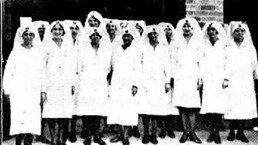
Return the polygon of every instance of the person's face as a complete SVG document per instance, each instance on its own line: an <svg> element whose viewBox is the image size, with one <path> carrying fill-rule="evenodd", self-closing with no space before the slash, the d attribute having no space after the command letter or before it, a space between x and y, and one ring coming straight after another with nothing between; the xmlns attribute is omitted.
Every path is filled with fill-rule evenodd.
<svg viewBox="0 0 258 145"><path fill-rule="evenodd" d="M138 31L139 31L139 32L141 36L143 32L143 28L137 23L135 26Z"/></svg>
<svg viewBox="0 0 258 145"><path fill-rule="evenodd" d="M208 27L207 30L207 34L209 37L210 38L217 38L218 32L215 28L211 26L212 27Z"/></svg>
<svg viewBox="0 0 258 145"><path fill-rule="evenodd" d="M100 23L100 21L93 16L89 18L88 22L90 27L99 27Z"/></svg>
<svg viewBox="0 0 258 145"><path fill-rule="evenodd" d="M237 27L239 28L235 29L232 35L233 37L234 38L239 40L244 38L245 30L245 29L241 27Z"/></svg>
<svg viewBox="0 0 258 145"><path fill-rule="evenodd" d="M42 37L43 38L45 31L45 27L43 26L38 28L38 32L41 38Z"/></svg>
<svg viewBox="0 0 258 145"><path fill-rule="evenodd" d="M52 33L54 38L61 38L64 34L64 30L62 26L60 26L62 25L58 23L54 25L52 29Z"/></svg>
<svg viewBox="0 0 258 145"><path fill-rule="evenodd" d="M167 27L164 29L165 34L167 37L171 37L173 33L171 28Z"/></svg>
<svg viewBox="0 0 258 145"><path fill-rule="evenodd" d="M79 32L79 27L75 24L73 24L70 28L72 37L75 38Z"/></svg>
<svg viewBox="0 0 258 145"><path fill-rule="evenodd" d="M108 23L106 26L107 32L110 34L114 34L116 31L116 26L112 23Z"/></svg>
<svg viewBox="0 0 258 145"><path fill-rule="evenodd" d="M90 36L91 42L95 44L99 44L100 38L101 40L101 35L97 32L95 32L91 35Z"/></svg>
<svg viewBox="0 0 258 145"><path fill-rule="evenodd" d="M123 43L128 46L130 46L134 38L133 37L130 33L125 33L124 35L123 33L122 40L123 38Z"/></svg>
<svg viewBox="0 0 258 145"><path fill-rule="evenodd" d="M155 31L151 31L153 32L148 33L148 37L151 43L152 42L157 42L158 40L158 33Z"/></svg>
<svg viewBox="0 0 258 145"><path fill-rule="evenodd" d="M189 23L185 23L182 28L184 36L185 35L189 35L193 34L193 29Z"/></svg>
<svg viewBox="0 0 258 145"><path fill-rule="evenodd" d="M24 40L24 44L32 43L33 39L34 39L35 35L33 32L28 29L24 31L22 35L22 39Z"/></svg>

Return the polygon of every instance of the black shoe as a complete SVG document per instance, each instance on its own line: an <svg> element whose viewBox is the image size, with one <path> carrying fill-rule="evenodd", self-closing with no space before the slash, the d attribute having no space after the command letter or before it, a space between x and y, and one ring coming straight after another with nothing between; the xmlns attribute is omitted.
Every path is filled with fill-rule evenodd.
<svg viewBox="0 0 258 145"><path fill-rule="evenodd" d="M215 143L217 144L221 144L221 139L218 131L215 135L214 140Z"/></svg>
<svg viewBox="0 0 258 145"><path fill-rule="evenodd" d="M228 136L227 139L229 141L234 141L235 139L235 133L230 131Z"/></svg>
<svg viewBox="0 0 258 145"><path fill-rule="evenodd" d="M144 135L142 139L142 143L144 144L148 144L150 140L149 136L148 135Z"/></svg>
<svg viewBox="0 0 258 145"><path fill-rule="evenodd" d="M168 132L168 136L171 138L175 138L175 135L173 130L169 130Z"/></svg>
<svg viewBox="0 0 258 145"><path fill-rule="evenodd" d="M129 145L130 143L128 139L129 138L125 139L122 141L123 145Z"/></svg>
<svg viewBox="0 0 258 145"><path fill-rule="evenodd" d="M246 137L244 133L242 132L237 132L236 137L237 140L240 140L245 143L248 143L249 141Z"/></svg>
<svg viewBox="0 0 258 145"><path fill-rule="evenodd" d="M100 138L94 138L94 142L100 145L106 145L105 141L104 141Z"/></svg>
<svg viewBox="0 0 258 145"><path fill-rule="evenodd" d="M214 136L214 132L211 132L207 140L208 143L210 143L214 141L215 140Z"/></svg>
<svg viewBox="0 0 258 145"><path fill-rule="evenodd" d="M140 138L140 134L137 126L135 127L133 127L133 131L132 135L136 138Z"/></svg>
<svg viewBox="0 0 258 145"><path fill-rule="evenodd" d="M166 133L165 130L162 129L159 135L160 138L165 138L166 137Z"/></svg>
<svg viewBox="0 0 258 145"><path fill-rule="evenodd" d="M112 143L115 143L121 141L122 141L122 140L121 136L117 136L119 135L115 136L114 138L110 139L111 144Z"/></svg>
<svg viewBox="0 0 258 145"><path fill-rule="evenodd" d="M180 143L184 143L188 140L189 134L186 132L185 131L179 141Z"/></svg>
<svg viewBox="0 0 258 145"><path fill-rule="evenodd" d="M91 145L91 140L86 140L82 143L85 145Z"/></svg>
<svg viewBox="0 0 258 145"><path fill-rule="evenodd" d="M91 145L91 143L92 137L90 136L86 137L85 135L85 139L83 143L85 144L83 145Z"/></svg>
<svg viewBox="0 0 258 145"><path fill-rule="evenodd" d="M75 143L77 141L76 134L74 133L72 133L69 135L69 139L71 143Z"/></svg>
<svg viewBox="0 0 258 145"><path fill-rule="evenodd" d="M158 144L158 141L156 135L151 135L150 138L150 142L154 144Z"/></svg>
<svg viewBox="0 0 258 145"><path fill-rule="evenodd" d="M197 136L195 133L196 132L192 132L189 134L189 138L191 142L192 141L196 143L201 144L202 142Z"/></svg>

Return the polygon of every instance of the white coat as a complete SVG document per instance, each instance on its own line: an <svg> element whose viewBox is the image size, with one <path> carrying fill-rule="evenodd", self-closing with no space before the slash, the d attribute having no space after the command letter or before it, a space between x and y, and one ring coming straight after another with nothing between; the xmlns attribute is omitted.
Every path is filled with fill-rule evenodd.
<svg viewBox="0 0 258 145"><path fill-rule="evenodd" d="M108 87L107 76L110 71L111 65L111 61L112 51L111 47L108 46L110 45L100 45L97 51L95 51L92 47L89 41L89 44L84 48L82 48L84 52L82 52L82 56L80 60L80 74L79 72L80 78L80 88L78 98L76 115L92 115L107 116L107 110L106 110L108 99Z"/></svg>
<svg viewBox="0 0 258 145"><path fill-rule="evenodd" d="M112 59L113 73L111 82L110 95L109 110L110 108L108 119L108 124L117 124L130 126L138 124L138 114L137 110L138 106L137 101L138 93L134 97L132 94L132 86L135 86L139 88L140 83L141 69L141 50L133 44L124 50L120 45L114 48Z"/></svg>
<svg viewBox="0 0 258 145"><path fill-rule="evenodd" d="M216 113L223 114L226 112L227 104L227 89L223 89L222 86L224 79L228 79L226 75L225 67L226 57L225 44L221 41L223 40L218 40L213 47L209 41L206 42L204 46L204 56L201 60L200 64L200 68L201 72L200 73L204 83L203 88L202 104L200 113L202 114L211 113Z"/></svg>
<svg viewBox="0 0 258 145"><path fill-rule="evenodd" d="M43 117L46 118L71 118L73 114L73 105L72 86L76 85L75 84L74 81L76 77L74 74L73 70L73 66L72 59L73 55L71 55L71 49L70 45L67 45L65 41L63 43L60 48L56 45L54 41L50 40L49 43L45 44L45 46L47 53L47 66L46 70L47 78L47 99L45 103L44 102L43 113Z"/></svg>
<svg viewBox="0 0 258 145"><path fill-rule="evenodd" d="M155 49L148 43L146 43L143 47L143 56L142 61L143 65L142 67L143 71L142 78L142 86L139 91L140 99L140 104L141 110L140 108L139 113L143 114L154 115L166 115L170 114L170 110L171 104L170 106L169 98L165 91L165 84L170 82L171 75L170 62L168 52L166 47L162 44L158 44Z"/></svg>
<svg viewBox="0 0 258 145"><path fill-rule="evenodd" d="M3 81L3 85L5 93L10 95L11 124L10 131L10 135L14 135L24 133L30 133L40 135L41 127L41 110L40 103L41 99L40 94L41 92L45 92L44 87L44 81L45 77L44 72L44 65L42 57L37 49L41 48L35 48L27 49L21 46L17 46L11 53L8 59L4 73Z"/></svg>
<svg viewBox="0 0 258 145"><path fill-rule="evenodd" d="M201 46L197 43L196 42L198 41L191 40L187 43L185 40L178 43L177 42L178 47L177 56L177 62L175 67L174 80L174 90L173 103L175 106L189 108L200 108L200 97L199 92L197 89L197 84L199 76L199 52Z"/></svg>
<svg viewBox="0 0 258 145"><path fill-rule="evenodd" d="M175 67L176 65L177 47L174 41L171 41L169 45L167 42L166 47L168 48L168 52L170 61L171 70L171 74L170 74L173 79L176 68ZM170 115L179 115L179 111L177 107L175 105L174 107L173 100L174 92L174 88L170 88L172 89L167 93L170 106Z"/></svg>
<svg viewBox="0 0 258 145"><path fill-rule="evenodd" d="M229 97L228 104L229 106L226 114L225 115L225 119L250 119L255 118L257 117L256 96L254 86L253 73L257 64L257 56L256 51L254 47L250 47L251 46L244 42L238 47L235 43L230 45L227 49L228 53L227 54L227 67L229 78Z"/></svg>

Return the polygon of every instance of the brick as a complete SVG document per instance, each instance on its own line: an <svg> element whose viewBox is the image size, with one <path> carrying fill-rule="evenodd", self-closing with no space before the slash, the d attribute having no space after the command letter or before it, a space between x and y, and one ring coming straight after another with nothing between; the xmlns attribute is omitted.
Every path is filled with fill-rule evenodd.
<svg viewBox="0 0 258 145"><path fill-rule="evenodd" d="M218 11L223 11L223 5L221 6L215 6L215 9Z"/></svg>
<svg viewBox="0 0 258 145"><path fill-rule="evenodd" d="M201 21L205 22L214 21L216 20L216 17L201 17Z"/></svg>
<svg viewBox="0 0 258 145"><path fill-rule="evenodd" d="M215 10L216 7L213 5L201 5L201 10Z"/></svg>
<svg viewBox="0 0 258 145"><path fill-rule="evenodd" d="M209 14L209 12L207 11L195 11L194 14L196 16L205 16Z"/></svg>
<svg viewBox="0 0 258 145"><path fill-rule="evenodd" d="M216 20L217 21L221 23L225 22L224 21L224 18L222 17L217 17Z"/></svg>
<svg viewBox="0 0 258 145"><path fill-rule="evenodd" d="M193 15L195 13L192 11L186 11L186 15Z"/></svg>
<svg viewBox="0 0 258 145"><path fill-rule="evenodd" d="M214 11L210 11L209 14L211 16L223 16L223 12Z"/></svg>
<svg viewBox="0 0 258 145"><path fill-rule="evenodd" d="M198 9L198 5L190 4L192 5L186 5L186 11L197 10Z"/></svg>
<svg viewBox="0 0 258 145"><path fill-rule="evenodd" d="M186 0L187 5L188 4L191 4L195 1L193 0Z"/></svg>

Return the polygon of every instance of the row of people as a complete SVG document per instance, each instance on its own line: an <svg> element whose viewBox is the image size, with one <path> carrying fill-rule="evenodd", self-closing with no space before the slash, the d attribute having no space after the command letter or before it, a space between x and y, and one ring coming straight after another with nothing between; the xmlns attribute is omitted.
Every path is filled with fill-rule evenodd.
<svg viewBox="0 0 258 145"><path fill-rule="evenodd" d="M206 23L202 30L195 18L183 18L178 23L175 30L170 23L161 23L157 25L145 26L144 21L124 21L105 19L95 11L88 14L84 28L79 21L55 21L50 24L41 21L35 22L34 26L20 27L17 31L14 42L14 47L8 59L4 74L4 93L10 96L11 108L11 135L21 134L16 137L16 143L20 145L23 134L27 137L25 144L30 144L32 140L32 134L43 135L43 125L48 121L51 138L51 144L65 144L68 137L68 126L71 119L70 141L76 141L75 130L77 117L82 117L83 123L83 136L85 145L91 144L92 136L95 142L101 145L107 144L101 139L101 120L109 124L116 124L116 136L109 141L113 142L122 141L125 145L129 144L128 133L132 126L138 126L139 114L143 122L144 134L142 138L142 143L146 144L150 142L157 144L156 132L158 121L171 125L171 117L166 115L181 115L183 127L183 134L179 141L183 143L189 139L197 143L202 143L195 133L195 121L199 108L201 114L210 114L211 124L210 134L207 140L209 142L221 143L218 126L222 117L230 120L230 129L228 140L233 141L235 137L234 129L239 129L235 138L247 143L248 141L243 132L243 120L250 119L257 117L253 77L257 78L257 58L256 53L247 24L240 22L231 22L226 33L221 24L217 22ZM174 137L173 129L169 128L171 137ZM200 96L200 89L202 93L202 100ZM108 120L102 118L106 116Z"/></svg>

